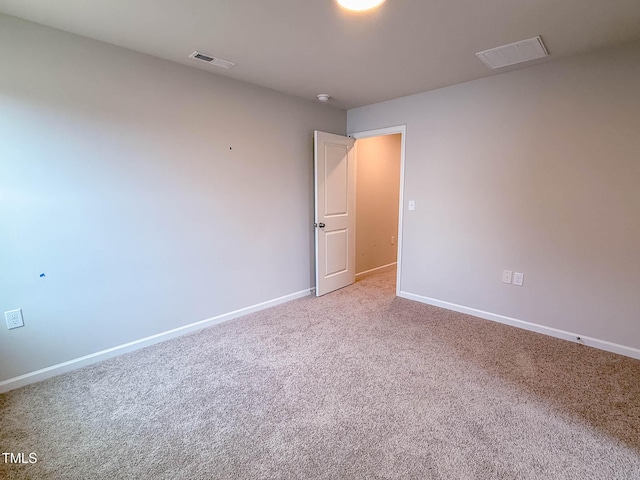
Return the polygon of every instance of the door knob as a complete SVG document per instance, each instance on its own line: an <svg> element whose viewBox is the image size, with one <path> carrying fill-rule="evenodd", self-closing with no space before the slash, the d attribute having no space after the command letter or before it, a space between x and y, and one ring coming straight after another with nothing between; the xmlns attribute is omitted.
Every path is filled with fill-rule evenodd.
<svg viewBox="0 0 640 480"><path fill-rule="evenodd" d="M314 223L315 228L316 227L323 228L326 226L324 223Z"/></svg>

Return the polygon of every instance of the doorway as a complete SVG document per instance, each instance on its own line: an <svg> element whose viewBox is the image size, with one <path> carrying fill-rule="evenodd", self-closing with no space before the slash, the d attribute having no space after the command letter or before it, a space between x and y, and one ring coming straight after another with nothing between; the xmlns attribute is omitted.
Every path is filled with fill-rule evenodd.
<svg viewBox="0 0 640 480"><path fill-rule="evenodd" d="M316 295L320 296L355 282L356 266L356 177L355 170L357 141L378 137L385 137L400 134L391 139L388 144L400 143L400 157L399 174L394 172L395 183L399 185L399 191L392 195L392 202L386 205L385 210L396 208L398 215L391 215L392 221L396 221L397 227L380 232L380 240L364 241L365 246L369 244L369 252L360 250L361 264L359 273L365 273L364 266L368 260L378 264L367 270L374 270L385 265L379 264L383 252L390 254L387 259L394 257L397 265L396 282L396 296L401 290L403 198L406 125L352 133L347 137L316 131L314 135L315 233L315 259ZM374 225L376 212L374 208L370 216ZM384 138L380 143L387 143ZM362 163L367 160L363 156Z"/></svg>
<svg viewBox="0 0 640 480"><path fill-rule="evenodd" d="M401 147L401 133L385 135L368 137L357 140L356 165L356 278L397 265L398 241Z"/></svg>
<svg viewBox="0 0 640 480"><path fill-rule="evenodd" d="M399 136L399 171L396 179L398 180L397 201L394 206L393 201L386 204L391 208L395 207L397 211L397 235L395 248L396 266L396 295L399 295L401 288L401 284L403 232L404 172L405 166L406 144L406 125L399 125L385 128L351 133L347 136L356 139L356 145L364 140L374 138L381 138L389 136ZM381 236L383 241L386 237ZM357 205L355 210L359 211Z"/></svg>

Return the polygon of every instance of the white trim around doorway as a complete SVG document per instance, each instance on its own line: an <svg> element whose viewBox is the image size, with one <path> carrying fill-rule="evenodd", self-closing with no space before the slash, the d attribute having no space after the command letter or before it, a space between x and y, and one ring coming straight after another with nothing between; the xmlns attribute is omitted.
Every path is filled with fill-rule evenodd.
<svg viewBox="0 0 640 480"><path fill-rule="evenodd" d="M396 296L400 296L401 288L401 282L403 235L403 221L404 199L404 188L405 180L404 175L405 163L406 125L395 126L372 130L349 133L348 136L357 139L396 134L401 134L401 151L400 174L399 210L398 225L397 275L396 282Z"/></svg>

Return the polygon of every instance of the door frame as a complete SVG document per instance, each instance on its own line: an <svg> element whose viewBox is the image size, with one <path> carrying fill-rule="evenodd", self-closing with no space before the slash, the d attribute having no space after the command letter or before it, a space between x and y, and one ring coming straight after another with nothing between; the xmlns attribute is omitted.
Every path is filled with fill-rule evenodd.
<svg viewBox="0 0 640 480"><path fill-rule="evenodd" d="M397 267L396 290L396 296L400 296L401 288L402 253L403 241L403 217L405 174L405 156L406 134L406 124L371 130L354 132L348 133L347 136L356 139L382 136L394 134L401 134L400 163L400 178L399 203L397 251ZM357 213L357 203L356 205L356 215Z"/></svg>

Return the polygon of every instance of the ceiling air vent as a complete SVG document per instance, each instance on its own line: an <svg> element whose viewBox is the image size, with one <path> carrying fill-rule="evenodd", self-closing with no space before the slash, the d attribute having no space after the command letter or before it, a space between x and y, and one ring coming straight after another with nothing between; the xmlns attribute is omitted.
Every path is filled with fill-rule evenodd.
<svg viewBox="0 0 640 480"><path fill-rule="evenodd" d="M540 36L537 36L529 39L520 41L483 51L475 54L482 62L492 69L500 68L548 56L548 53L544 45Z"/></svg>
<svg viewBox="0 0 640 480"><path fill-rule="evenodd" d="M197 51L188 56L190 57L222 68L228 69L236 65L236 63L219 58L207 55Z"/></svg>

